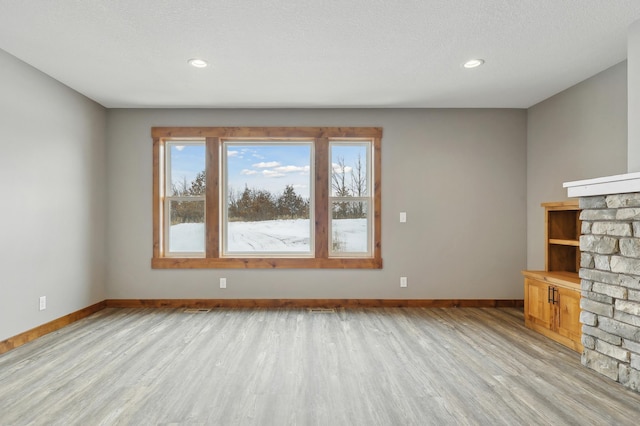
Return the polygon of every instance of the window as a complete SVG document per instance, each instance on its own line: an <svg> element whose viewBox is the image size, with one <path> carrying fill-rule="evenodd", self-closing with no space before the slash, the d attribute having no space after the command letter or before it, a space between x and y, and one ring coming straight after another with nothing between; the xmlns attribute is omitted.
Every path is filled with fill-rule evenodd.
<svg viewBox="0 0 640 426"><path fill-rule="evenodd" d="M156 268L381 268L380 213L380 150L382 130L378 128L153 128L153 226L154 238L152 266Z"/></svg>
<svg viewBox="0 0 640 426"><path fill-rule="evenodd" d="M163 228L163 233L166 237L165 241L164 252L172 255L193 256L200 256L204 255L205 235L205 148L204 143L177 140L165 143L166 154L164 192L166 196L162 215L166 218Z"/></svg>
<svg viewBox="0 0 640 426"><path fill-rule="evenodd" d="M372 223L369 214L373 200L369 190L371 186L371 144L346 140L330 141L331 170L330 174L331 178L329 202L331 214L329 238L331 243L329 252L331 256L367 256L371 254L371 237L373 233Z"/></svg>
<svg viewBox="0 0 640 426"><path fill-rule="evenodd" d="M313 144L307 141L240 141L224 140L222 144L223 186L222 202L223 206L222 227L222 257L251 256L296 257L313 255L313 231L314 205L312 200Z"/></svg>

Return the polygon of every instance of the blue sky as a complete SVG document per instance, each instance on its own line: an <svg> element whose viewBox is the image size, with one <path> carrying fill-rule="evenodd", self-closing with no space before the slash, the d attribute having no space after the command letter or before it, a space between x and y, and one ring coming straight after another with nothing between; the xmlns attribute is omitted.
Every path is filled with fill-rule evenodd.
<svg viewBox="0 0 640 426"><path fill-rule="evenodd" d="M275 143L267 145L263 142L257 143L244 142L226 144L227 154L227 180L229 185L234 191L241 192L246 185L250 188L267 190L275 194L282 193L286 185L293 185L297 193L308 199L311 184L310 175L312 165L311 150L312 145L308 143ZM170 147L172 180L177 183L186 177L187 182L191 182L199 172L205 169L205 149L204 144L185 144L181 145L172 143ZM335 170L339 158L343 158L345 162L345 171L348 176L360 154L364 167L366 156L366 147L362 144L344 145L333 145L331 161Z"/></svg>
<svg viewBox="0 0 640 426"><path fill-rule="evenodd" d="M298 194L307 199L310 193L311 151L312 145L308 143L293 143L266 145L262 142L258 144L227 144L227 176L228 186L237 192L243 192L245 185L251 188L267 190L275 194L282 193L287 185L292 185Z"/></svg>
<svg viewBox="0 0 640 426"><path fill-rule="evenodd" d="M174 184L181 182L185 178L188 184L195 178L197 174L205 169L205 143L181 145L169 143L171 162L171 179Z"/></svg>

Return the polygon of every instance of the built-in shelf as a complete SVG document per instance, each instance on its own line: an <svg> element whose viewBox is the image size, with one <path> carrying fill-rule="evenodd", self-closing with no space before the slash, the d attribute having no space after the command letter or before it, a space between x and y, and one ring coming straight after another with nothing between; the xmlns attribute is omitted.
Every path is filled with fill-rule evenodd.
<svg viewBox="0 0 640 426"><path fill-rule="evenodd" d="M541 204L545 209L545 271L523 271L525 296L525 325L530 328L578 352L582 352L580 313L580 280L578 273L580 266L579 238L581 231L581 225L578 201L564 201Z"/></svg>
<svg viewBox="0 0 640 426"><path fill-rule="evenodd" d="M579 240L574 240L554 239L549 239L549 244L563 245L570 246L575 246L579 247L580 243L579 244Z"/></svg>

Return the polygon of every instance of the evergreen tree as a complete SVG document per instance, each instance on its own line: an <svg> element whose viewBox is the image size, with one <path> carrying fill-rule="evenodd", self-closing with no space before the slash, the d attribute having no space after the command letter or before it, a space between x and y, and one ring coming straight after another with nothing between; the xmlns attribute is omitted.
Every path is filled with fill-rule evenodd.
<svg viewBox="0 0 640 426"><path fill-rule="evenodd" d="M202 200L182 201L172 202L170 212L172 225L183 223L204 223L204 204ZM172 195L180 197L201 196L205 194L206 176L204 170L196 175L193 181L188 184L184 176L181 181L172 183Z"/></svg>
<svg viewBox="0 0 640 426"><path fill-rule="evenodd" d="M292 219L302 217L304 217L306 204L300 195L296 194L292 185L287 185L282 195L278 199L277 205L278 209L278 213L282 216L286 216ZM307 214L308 212L308 206L307 208Z"/></svg>
<svg viewBox="0 0 640 426"><path fill-rule="evenodd" d="M245 188L236 203L237 208L234 216L242 220L250 220L250 213L252 205L252 193L250 189L245 184Z"/></svg>
<svg viewBox="0 0 640 426"><path fill-rule="evenodd" d="M265 190L259 190L255 192L252 208L252 220L256 221L273 220L277 218L277 211L275 199L271 193Z"/></svg>
<svg viewBox="0 0 640 426"><path fill-rule="evenodd" d="M284 217L293 219L309 217L309 200L306 200L296 193L292 185L287 185L283 193L279 195L275 195L266 190L252 189L245 185L243 192L239 196L232 190L229 191L228 209L229 220L254 221L260 221L273 220Z"/></svg>
<svg viewBox="0 0 640 426"><path fill-rule="evenodd" d="M188 195L194 196L198 196L205 195L206 185L206 176L205 171L200 171L197 175L195 179L191 183L188 191Z"/></svg>

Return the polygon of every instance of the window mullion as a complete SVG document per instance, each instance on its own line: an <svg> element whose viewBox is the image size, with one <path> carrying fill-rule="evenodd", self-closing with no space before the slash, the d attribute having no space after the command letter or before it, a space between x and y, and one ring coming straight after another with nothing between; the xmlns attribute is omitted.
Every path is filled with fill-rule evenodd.
<svg viewBox="0 0 640 426"><path fill-rule="evenodd" d="M220 228L220 194L219 184L220 182L220 138L216 137L206 137L206 144L205 164L206 172L206 189L205 212L205 257L210 258L220 258Z"/></svg>
<svg viewBox="0 0 640 426"><path fill-rule="evenodd" d="M329 138L316 138L315 141L315 240L315 258L328 258L329 254L328 246L329 240L328 234L329 212L329 175L330 171L329 156Z"/></svg>

